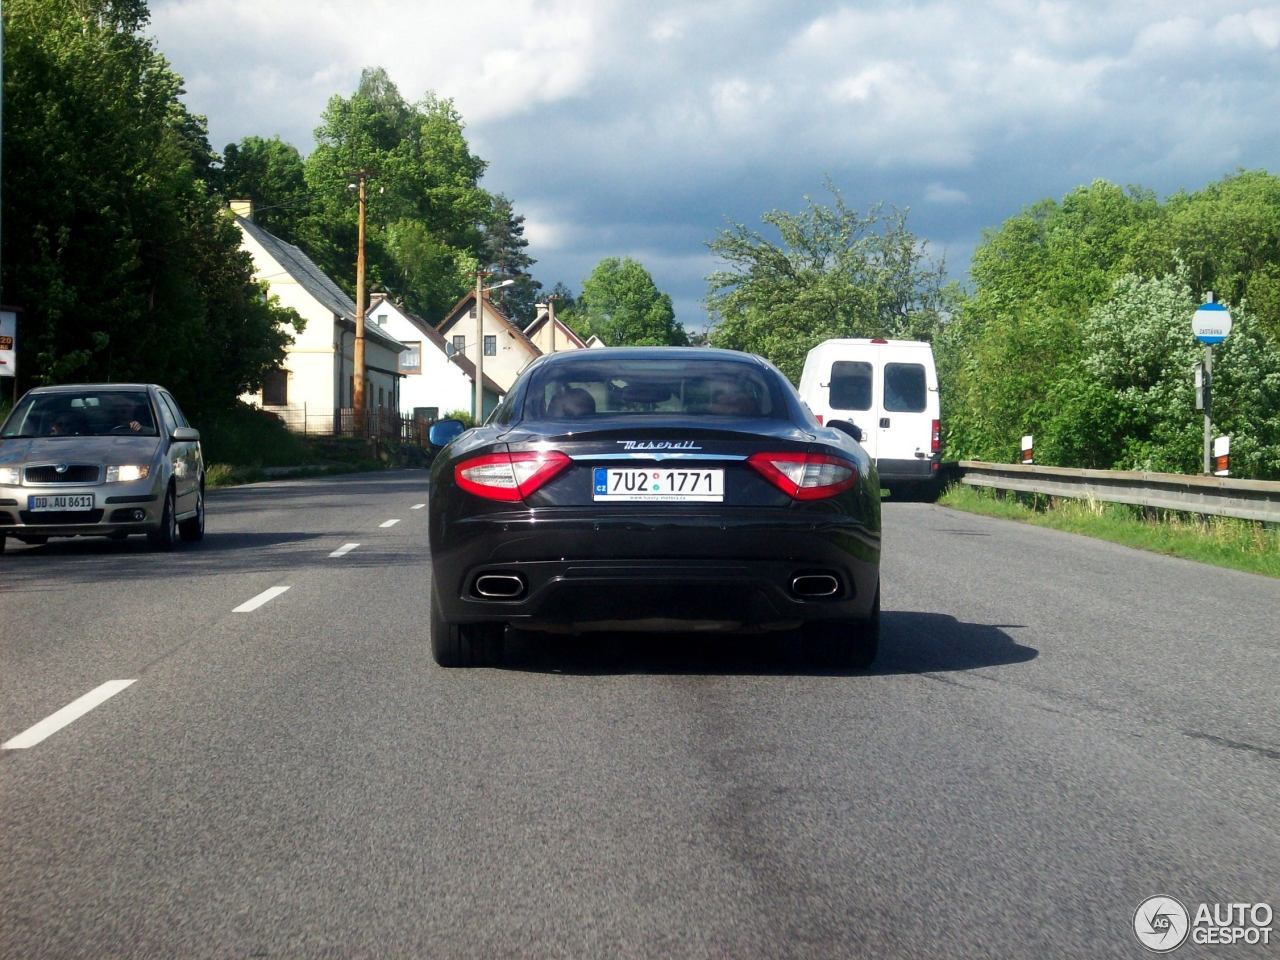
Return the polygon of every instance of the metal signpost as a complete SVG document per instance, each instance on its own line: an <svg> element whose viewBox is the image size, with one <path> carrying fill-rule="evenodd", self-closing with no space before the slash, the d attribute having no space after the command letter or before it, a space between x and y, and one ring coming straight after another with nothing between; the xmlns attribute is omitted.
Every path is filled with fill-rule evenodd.
<svg viewBox="0 0 1280 960"><path fill-rule="evenodd" d="M1198 401L1203 395L1204 423L1203 460L1203 473L1210 476L1213 472L1212 453L1212 348L1214 344L1223 342L1232 330L1232 319L1226 307L1213 301L1213 292L1207 292L1207 302L1196 311L1192 320L1193 333L1205 346L1205 357L1202 369L1197 368L1196 372Z"/></svg>

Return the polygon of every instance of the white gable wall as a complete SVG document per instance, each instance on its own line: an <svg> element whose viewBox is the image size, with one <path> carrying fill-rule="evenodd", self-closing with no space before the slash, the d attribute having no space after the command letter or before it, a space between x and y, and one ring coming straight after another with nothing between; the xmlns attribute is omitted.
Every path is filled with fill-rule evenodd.
<svg viewBox="0 0 1280 960"><path fill-rule="evenodd" d="M351 406L349 378L353 369L354 333L344 331L329 308L315 300L249 233L241 230L242 246L253 258L255 278L268 283L270 296L277 297L281 306L294 309L307 322L301 334L291 324L284 327L296 340L287 350L283 366L289 376L287 400L289 407L305 408L320 415L331 415L335 408ZM377 406L377 390L382 387L386 405L394 406L396 377L370 369L366 381L373 394L366 393L366 405L370 408ZM398 354L366 337L366 365L393 371L398 368ZM245 394L240 400L256 406L261 406L261 393Z"/></svg>
<svg viewBox="0 0 1280 960"><path fill-rule="evenodd" d="M472 410L474 400L472 379L455 363L393 304L383 300L371 308L365 322L376 322L385 317L385 323L379 323L380 328L401 342L421 342L421 375L405 375L401 383L400 412L409 417L417 407L436 407L441 416L453 410Z"/></svg>

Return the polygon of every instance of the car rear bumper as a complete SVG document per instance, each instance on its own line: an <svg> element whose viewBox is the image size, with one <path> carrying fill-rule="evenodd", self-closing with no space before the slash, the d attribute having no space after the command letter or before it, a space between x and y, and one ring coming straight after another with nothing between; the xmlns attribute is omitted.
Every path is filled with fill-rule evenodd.
<svg viewBox="0 0 1280 960"><path fill-rule="evenodd" d="M629 629L784 629L808 620L860 619L869 616L878 579L879 535L846 518L800 515L786 521L745 517L643 516L514 520L472 519L459 522L464 534L452 545L433 548L433 577L439 612L450 622L505 620L521 628L560 630ZM830 577L835 589L827 596L801 596L793 583L798 576ZM519 591L505 597L482 596L480 578L496 576L518 579Z"/></svg>
<svg viewBox="0 0 1280 960"><path fill-rule="evenodd" d="M926 481L939 478L939 460L935 458L927 459L918 458L914 459L877 459L877 472L882 483L909 481Z"/></svg>

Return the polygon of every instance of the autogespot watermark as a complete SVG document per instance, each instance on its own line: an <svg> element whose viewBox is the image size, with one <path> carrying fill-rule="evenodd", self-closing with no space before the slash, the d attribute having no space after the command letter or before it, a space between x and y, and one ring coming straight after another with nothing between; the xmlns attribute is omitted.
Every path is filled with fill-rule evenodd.
<svg viewBox="0 0 1280 960"><path fill-rule="evenodd" d="M1176 949L1189 939L1196 944L1234 944L1265 945L1271 942L1273 911L1269 903L1200 903L1193 916L1177 898L1162 895L1150 897L1141 903L1134 914L1133 929L1138 940L1146 949L1159 953L1167 953Z"/></svg>

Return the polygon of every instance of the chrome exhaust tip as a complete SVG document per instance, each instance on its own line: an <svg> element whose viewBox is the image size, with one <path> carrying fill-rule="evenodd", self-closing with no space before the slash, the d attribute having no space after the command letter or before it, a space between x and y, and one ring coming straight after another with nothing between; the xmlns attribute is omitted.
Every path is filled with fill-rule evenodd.
<svg viewBox="0 0 1280 960"><path fill-rule="evenodd" d="M517 597L523 593L525 588L524 581L520 576L512 574L485 574L477 577L473 589L476 595L484 598L503 599L511 599Z"/></svg>
<svg viewBox="0 0 1280 960"><path fill-rule="evenodd" d="M840 582L836 576L828 574L804 574L794 577L791 583L791 589L793 594L798 597L807 599L828 597L836 595L840 589Z"/></svg>

